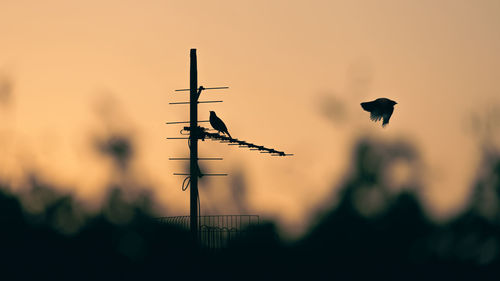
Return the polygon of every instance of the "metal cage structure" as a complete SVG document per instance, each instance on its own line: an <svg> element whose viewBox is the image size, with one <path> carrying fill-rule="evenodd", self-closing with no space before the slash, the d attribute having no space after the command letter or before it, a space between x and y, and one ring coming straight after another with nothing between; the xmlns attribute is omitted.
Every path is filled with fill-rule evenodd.
<svg viewBox="0 0 500 281"><path fill-rule="evenodd" d="M258 215L208 215L204 216L198 216L198 222L199 228L198 232L200 244L203 247L212 250L222 249L227 247L234 240L239 239L251 233L254 226L258 226L260 223L260 219ZM188 230L190 229L190 216L175 216L171 217L164 217L158 218L159 222L175 225Z"/></svg>

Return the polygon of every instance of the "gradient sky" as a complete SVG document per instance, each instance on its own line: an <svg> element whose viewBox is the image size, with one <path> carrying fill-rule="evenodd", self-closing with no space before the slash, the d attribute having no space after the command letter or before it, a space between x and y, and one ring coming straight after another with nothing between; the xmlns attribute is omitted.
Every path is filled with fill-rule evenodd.
<svg viewBox="0 0 500 281"><path fill-rule="evenodd" d="M188 214L188 194L181 191L181 178L170 175L183 169L182 164L169 162L167 157L188 155L186 142L164 140L168 136L176 136L180 127L167 127L164 122L188 120L187 106L168 106L168 102L185 100L181 94L174 94L173 89L189 87L189 48L198 49L199 86L230 86L229 90L204 94L201 99L225 99L223 104L199 105L200 119L207 119L209 110L215 110L226 123L233 137L294 153L294 158L278 158L211 142L201 142L200 156L225 157L224 162L213 162L209 171L233 173L229 178L213 178L200 186L202 209L222 213L233 213L238 211L226 195L237 172L244 172L248 202L247 211L276 219L291 232L300 231L304 221L342 179L347 169L353 138L367 134L386 139L404 138L416 143L423 158L425 188L422 192L429 213L441 219L457 213L466 200L479 158L476 140L466 132L464 122L472 112L484 111L499 102L500 44L500 1L426 1L123 1L44 1L2 0L0 4L0 75L13 81L12 95L0 109L2 144L2 175L14 181L25 170L33 167L88 201L98 200L108 169L90 149L91 135L104 130L103 118L111 118L116 126L133 134L138 144L137 175L155 187L157 197L166 207L165 215ZM398 102L391 123L384 129L371 121L358 103L386 96ZM323 102L335 102L342 110L335 120L328 120L320 109ZM109 117L103 117L98 108L103 101L114 105Z"/></svg>

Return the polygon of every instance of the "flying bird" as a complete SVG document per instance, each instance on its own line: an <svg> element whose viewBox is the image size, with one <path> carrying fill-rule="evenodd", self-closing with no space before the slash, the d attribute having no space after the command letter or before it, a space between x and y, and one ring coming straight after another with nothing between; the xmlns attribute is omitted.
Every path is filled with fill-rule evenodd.
<svg viewBox="0 0 500 281"><path fill-rule="evenodd" d="M370 112L370 119L375 122L379 121L379 120L383 119L382 127L385 127L389 122L389 120L394 110L394 106L398 102L385 98L379 98L370 102L365 102L361 103L361 107L366 111Z"/></svg>
<svg viewBox="0 0 500 281"><path fill-rule="evenodd" d="M224 133L228 135L230 139L231 138L232 138L228 131L227 127L226 126L222 120L218 117L214 111L210 111L210 116L209 120L212 127L220 133Z"/></svg>

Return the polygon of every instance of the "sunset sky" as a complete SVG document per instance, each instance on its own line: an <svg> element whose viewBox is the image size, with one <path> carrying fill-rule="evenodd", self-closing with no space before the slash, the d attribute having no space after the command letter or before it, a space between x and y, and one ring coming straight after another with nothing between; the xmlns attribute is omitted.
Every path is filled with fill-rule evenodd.
<svg viewBox="0 0 500 281"><path fill-rule="evenodd" d="M131 134L138 145L134 168L137 177L154 188L156 198L164 205L164 215L183 215L188 213L189 195L181 190L182 178L171 175L186 169L182 163L168 161L168 157L188 157L186 141L166 141L166 137L178 136L180 126L166 126L165 121L188 121L188 106L168 106L169 102L187 100L187 95L174 93L175 89L189 87L189 49L197 48L199 86L230 86L228 90L202 93L201 100L224 99L224 103L199 106L200 121L208 119L209 110L214 110L225 122L233 137L292 153L293 157L274 157L209 141L200 142L200 156L225 158L209 163L208 172L229 173L229 177L205 179L200 183L202 212L231 214L241 212L228 192L240 174L245 183L246 212L278 220L283 229L299 233L308 219L342 181L348 168L353 141L358 137L368 135L387 140L406 139L417 146L423 160L425 189L421 192L428 212L439 220L456 214L467 200L479 160L478 142L467 127L469 115L479 112L495 112L500 102L500 1L421 0L417 1L384 0L378 1L104 1L48 1L1 0L0 7L0 80L13 86L8 95L0 95L0 177L8 178L15 186L23 173L31 169L37 169L47 178L89 202L99 201L109 174L109 165L92 151L92 137L111 127ZM371 121L358 103L386 96L398 102L390 124L385 128ZM322 110L325 103L334 103L340 110L334 119L327 118Z"/></svg>

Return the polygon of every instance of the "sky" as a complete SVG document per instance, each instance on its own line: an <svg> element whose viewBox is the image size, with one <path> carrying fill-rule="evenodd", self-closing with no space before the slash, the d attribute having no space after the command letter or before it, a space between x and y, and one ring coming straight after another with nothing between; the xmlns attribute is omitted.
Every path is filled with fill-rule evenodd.
<svg viewBox="0 0 500 281"><path fill-rule="evenodd" d="M171 176L175 172L184 172L185 164L169 161L168 157L188 157L187 144L183 141L166 141L166 137L177 137L180 127L166 126L167 121L185 121L188 117L188 106L168 106L169 102L186 100L186 95L174 93L175 89L189 87L189 49L197 48L199 86L230 86L228 90L202 93L201 100L224 99L223 103L198 106L200 119L208 119L209 111L214 110L225 122L233 137L292 153L293 157L273 157L208 141L200 143L200 156L224 157L224 161L210 162L209 172L230 173L228 177L203 180L200 185L202 211L213 214L246 212L278 220L281 227L294 234L302 231L315 211L342 181L349 167L351 151L356 138L368 135L384 140L405 139L417 145L424 164L422 197L428 213L439 220L455 215L466 203L479 161L478 141L467 130L467 119L476 112L493 112L500 101L498 78L500 71L500 1L399 1L393 0L365 1L56 1L1 0L0 8L0 78L10 81L11 93L0 108L1 176L15 183L26 170L36 169L83 200L96 203L103 195L103 185L109 173L109 165L91 150L92 136L101 134L112 127L132 135L137 146L134 173L154 188L156 198L164 205L164 215L188 214L189 195L181 190L182 178ZM372 123L358 103L386 96L398 102L389 126ZM245 207L238 206L228 190L241 180L239 190L245 193ZM321 108L333 104L339 111L329 119Z"/></svg>

